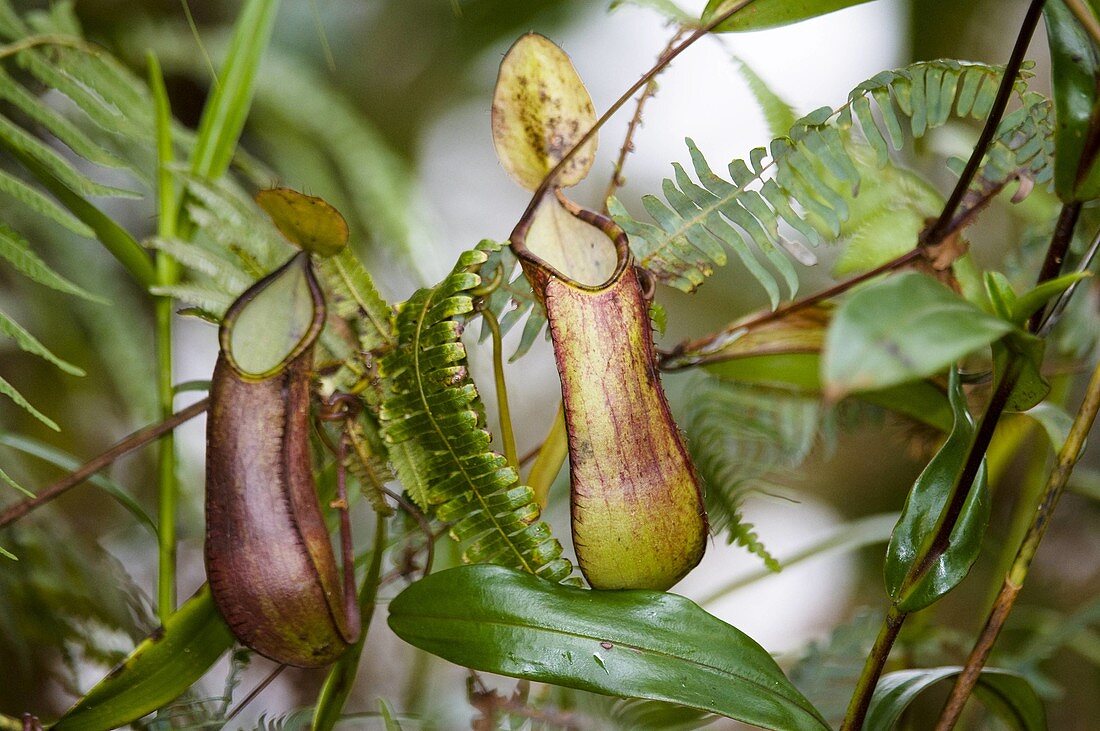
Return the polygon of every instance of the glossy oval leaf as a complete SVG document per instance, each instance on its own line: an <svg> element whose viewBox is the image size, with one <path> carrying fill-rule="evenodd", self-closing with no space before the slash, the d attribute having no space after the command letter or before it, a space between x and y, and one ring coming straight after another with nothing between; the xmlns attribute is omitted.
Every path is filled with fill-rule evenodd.
<svg viewBox="0 0 1100 731"><path fill-rule="evenodd" d="M756 0L716 28L715 32L732 32L761 30L790 24L867 2L871 0ZM702 19L705 24L733 7L738 0L710 0L703 13Z"/></svg>
<svg viewBox="0 0 1100 731"><path fill-rule="evenodd" d="M408 587L390 603L389 624L402 640L465 667L616 696L666 701L723 715L768 729L788 731L828 729L818 712L789 682L768 652L740 631L710 615L693 602L673 594L639 590L598 592L552 584L529 574L491 565L469 565L434 574Z"/></svg>
<svg viewBox="0 0 1100 731"><path fill-rule="evenodd" d="M172 615L165 624L137 646L133 652L50 727L50 731L108 731L133 722L175 700L197 681L234 644L234 639L218 612L206 585Z"/></svg>
<svg viewBox="0 0 1100 731"><path fill-rule="evenodd" d="M1087 200L1100 195L1100 166L1095 165L1096 149L1088 149L1087 141L1090 134L1090 126L1098 99L1098 82L1100 78L1100 53L1088 34L1061 0L1052 0L1043 7L1052 64L1053 94L1056 114L1055 139L1055 186L1058 196L1065 202ZM1083 164L1082 154L1089 154L1093 159Z"/></svg>
<svg viewBox="0 0 1100 731"><path fill-rule="evenodd" d="M567 54L546 37L532 32L521 37L509 50L502 61L494 93L492 108L492 134L498 158L510 176L526 189L535 190L549 172L595 123L596 117L592 100ZM554 185L564 187L575 185L585 178L594 160L598 139L594 135L559 173Z"/></svg>
<svg viewBox="0 0 1100 731"><path fill-rule="evenodd" d="M990 511L990 501L984 459L973 485L959 486L958 478L968 457L975 429L974 423L967 409L958 374L954 369L950 376L949 397L955 425L943 445L917 479L909 494L887 550L884 572L888 594L902 611L915 611L930 605L961 582L978 556ZM930 555L931 543L945 517L945 510L958 490L969 491L951 533L948 547L937 555Z"/></svg>
<svg viewBox="0 0 1100 731"><path fill-rule="evenodd" d="M270 217L281 233L290 241L306 251L324 257L335 256L346 246L349 238L349 228L347 222L337 209L320 197L308 195L288 188L273 188L259 191L256 196L256 202Z"/></svg>
<svg viewBox="0 0 1100 731"><path fill-rule="evenodd" d="M994 668L984 668L974 692L988 707L1012 727L1026 731L1043 731L1047 728L1045 713L1041 699L1023 676L1007 671ZM908 706L927 689L940 682L955 677L963 670L960 666L905 670L886 674L880 680L874 692L864 727L865 731L890 731Z"/></svg>
<svg viewBox="0 0 1100 731"><path fill-rule="evenodd" d="M932 278L916 272L904 272L871 284L849 296L838 309L827 332L822 367L826 395L834 399L851 392L879 389L930 376L941 371L962 357L997 340L1012 329L1011 324L984 312Z"/></svg>
<svg viewBox="0 0 1100 731"><path fill-rule="evenodd" d="M323 326L325 315L324 301L308 255L303 251L274 272L252 286L231 305L223 320L220 336L222 349L233 368L245 377L260 379L275 374L312 344Z"/></svg>

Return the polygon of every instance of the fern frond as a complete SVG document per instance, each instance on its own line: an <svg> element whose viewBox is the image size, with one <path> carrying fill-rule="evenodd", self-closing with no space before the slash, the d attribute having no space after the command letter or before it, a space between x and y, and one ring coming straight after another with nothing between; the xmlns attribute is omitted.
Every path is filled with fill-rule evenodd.
<svg viewBox="0 0 1100 731"><path fill-rule="evenodd" d="M15 231L0 222L0 259L6 261L18 272L32 281L55 290L101 304L107 304L107 300L91 293L56 272L32 251L27 241Z"/></svg>
<svg viewBox="0 0 1100 731"><path fill-rule="evenodd" d="M785 135L796 122L797 116L794 109L767 84L752 67L739 57L734 56L733 61L759 107L764 118L769 132L774 137Z"/></svg>
<svg viewBox="0 0 1100 731"><path fill-rule="evenodd" d="M71 3L53 3L48 11L17 13L9 0L0 0L0 42L13 43L0 66L0 97L16 114L0 113L0 144L31 176L0 171L0 193L12 198L22 211L80 236L96 237L145 283L140 274L151 274L153 268L130 235L91 203L90 197L137 198L142 194L101 180L95 173L96 167L126 172L135 183L149 180L144 170L153 133L151 100L144 84L108 54L84 41ZM24 236L0 223L0 258L22 275L54 290L98 302L104 302L51 269L31 248ZM5 315L0 315L0 333L14 340L21 347L71 374L82 372L56 357L23 327ZM0 392L55 429L56 425L35 409L5 380ZM38 84L61 96L47 96L39 91ZM55 143L63 144L73 155L62 154Z"/></svg>
<svg viewBox="0 0 1100 731"><path fill-rule="evenodd" d="M145 245L149 248L164 252L185 267L210 278L217 288L226 292L240 292L247 288L254 280L238 263L209 248L179 239L165 239L153 238L145 241Z"/></svg>
<svg viewBox="0 0 1100 731"><path fill-rule="evenodd" d="M780 223L786 224L815 246L837 239L850 214L849 202L857 196L864 177L853 161L852 144L871 148L878 169L891 164L889 148L900 149L907 132L916 138L943 124L952 116L984 118L993 102L1002 68L954 61L931 61L881 73L856 87L840 109L820 108L794 123L788 135L773 140L768 149L758 148L750 152L749 161L735 160L728 166L729 179L716 174L690 138L687 143L696 179L680 165L674 165L674 178L663 181L663 199L645 195L642 203L657 225L632 219L617 200L608 201L615 219L627 232L640 264L650 270L659 281L689 293L726 260L729 248L765 290L774 308L781 301L780 280L793 298L799 281L791 260L811 263L813 258L804 245L781 234ZM1050 127L1041 101L1027 92L1023 77L1015 84L1023 106L1002 120L998 137L1001 142L986 159L989 176L1022 169L1043 183L1048 176Z"/></svg>
<svg viewBox="0 0 1100 731"><path fill-rule="evenodd" d="M770 569L779 570L779 564L764 547L750 525L744 522L740 507L746 496L760 487L765 476L777 470L792 468L803 462L815 443L819 429L821 407L817 398L755 388L707 376L693 382L687 407L686 432L689 449L706 488L705 495L711 528L717 534L725 533L729 542L735 542L761 558Z"/></svg>
<svg viewBox="0 0 1100 731"><path fill-rule="evenodd" d="M55 431L60 431L60 427L53 420L46 416L32 405L18 390L2 377L0 377L0 394L7 397L18 406L47 426Z"/></svg>
<svg viewBox="0 0 1100 731"><path fill-rule="evenodd" d="M514 353L510 356L509 361L514 362L526 354L540 333L546 330L547 319L544 306L537 299L525 274L517 269L518 260L507 245L498 245L497 249L492 252L480 271L482 278L491 282L499 274L501 281L497 289L486 298L485 307L497 317L502 335L506 335L511 329L526 318L520 341ZM478 341L483 342L491 335L488 325L484 323Z"/></svg>
<svg viewBox="0 0 1100 731"><path fill-rule="evenodd" d="M409 492L441 521L451 524L451 536L464 545L463 559L467 561L496 563L525 570L558 582L572 571L548 525L539 519L540 510L530 487L520 485L516 471L501 455L490 450L491 437L485 426L480 396L468 372L465 348L461 341L462 318L473 311L473 299L468 292L481 284L481 278L471 270L485 262L492 244L485 242L462 255L451 274L433 289L421 289L401 307L397 320L397 349L382 359L382 373L390 388L381 412L384 439L390 444L407 448L390 452L400 477L410 475L423 492Z"/></svg>
<svg viewBox="0 0 1100 731"><path fill-rule="evenodd" d="M150 292L155 295L169 297L197 308L220 321L221 317L236 298L233 294L228 294L218 287L186 283L177 285L151 287Z"/></svg>
<svg viewBox="0 0 1100 731"><path fill-rule="evenodd" d="M0 334L14 341L21 350L37 356L52 364L62 371L71 375L80 376L86 375L84 371L78 367L58 357L29 332L0 310Z"/></svg>
<svg viewBox="0 0 1100 731"><path fill-rule="evenodd" d="M365 352L370 352L394 342L394 314L392 309L379 293L369 273L352 251L347 248L322 263L322 270L334 295L331 305L334 312L340 317L350 322L356 327L361 349Z"/></svg>

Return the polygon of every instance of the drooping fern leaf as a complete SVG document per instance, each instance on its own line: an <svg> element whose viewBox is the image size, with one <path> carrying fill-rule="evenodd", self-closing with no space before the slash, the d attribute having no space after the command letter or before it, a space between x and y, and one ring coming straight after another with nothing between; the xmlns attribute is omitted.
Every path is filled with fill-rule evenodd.
<svg viewBox="0 0 1100 731"><path fill-rule="evenodd" d="M878 169L892 164L889 148L900 149L905 139L902 119L913 138L945 123L951 115L983 119L989 111L1003 70L995 66L934 60L879 74L856 88L840 109L820 108L795 123L788 136L774 139L768 148L752 149L748 162L738 159L728 165L729 180L716 174L693 142L687 141L696 179L675 163L675 178L663 181L664 200L652 195L643 197L643 205L658 225L632 219L618 200L608 202L617 222L627 231L639 262L664 283L690 293L717 267L725 264L728 247L766 291L773 307L780 303L780 278L793 298L799 280L791 259L810 262L813 255L798 241L789 239L779 228L783 222L815 246L838 238L849 215L849 201L857 195L864 178L852 159L851 144L870 147ZM1049 178L1050 139L1049 104L1027 92L1023 78L1015 86L1023 104L1001 122L996 145L987 157L984 179L1022 170L1040 184Z"/></svg>
<svg viewBox="0 0 1100 731"><path fill-rule="evenodd" d="M0 43L10 44L0 63L0 99L5 105L0 114L0 150L5 150L15 164L0 170L0 194L16 202L21 219L48 222L79 236L96 237L136 273L152 274L152 266L132 237L89 202L91 196L131 198L141 195L129 188L103 182L94 172L98 168L111 168L113 180L121 170L137 185L149 179L143 168L152 130L152 110L143 84L112 57L82 40L71 2L54 3L48 11L31 11L20 17L8 0L0 0ZM24 277L60 292L98 302L105 302L57 273L32 248L26 237L6 222L0 224L0 259ZM69 374L80 375L82 371L59 360L23 327L4 315L0 335L13 340L22 349L40 356ZM2 381L0 392L46 424L57 427L29 404L8 381ZM69 149L72 155L61 154L58 143ZM56 91L61 95L46 96L41 89Z"/></svg>
<svg viewBox="0 0 1100 731"><path fill-rule="evenodd" d="M792 468L802 463L814 445L819 429L821 408L818 398L759 389L706 376L692 382L685 424L688 446L705 486L705 497L711 529L717 534L726 534L729 543L735 542L761 558L770 569L779 571L779 564L764 547L750 524L744 521L741 511L742 502L747 495L761 487L766 476L778 470Z"/></svg>
<svg viewBox="0 0 1100 731"><path fill-rule="evenodd" d="M401 307L397 320L398 347L381 361L382 375L389 383L389 393L381 411L384 438L395 447L390 453L400 478L419 505L450 525L452 536L464 546L463 557L468 562L490 562L518 568L558 582L572 571L548 525L539 519L539 507L530 488L519 484L517 473L502 456L492 451L479 394L468 372L461 319L473 311L474 303L469 291L481 284L481 278L471 270L485 262L494 244L485 242L461 256L451 274L434 288L420 290Z"/></svg>

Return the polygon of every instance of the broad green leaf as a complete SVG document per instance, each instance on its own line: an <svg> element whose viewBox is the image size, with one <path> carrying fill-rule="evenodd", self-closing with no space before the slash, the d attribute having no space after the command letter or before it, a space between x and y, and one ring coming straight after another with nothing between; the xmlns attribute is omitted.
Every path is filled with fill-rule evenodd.
<svg viewBox="0 0 1100 731"><path fill-rule="evenodd" d="M308 252L324 257L334 256L347 246L349 235L348 224L338 210L321 198L309 195L287 188L272 188L259 191L256 196L256 202L269 216L286 238Z"/></svg>
<svg viewBox="0 0 1100 731"><path fill-rule="evenodd" d="M1100 196L1100 166L1095 165L1096 149L1087 149L1098 101L1098 83L1100 79L1100 52L1093 41L1062 0L1052 0L1044 5L1044 14L1052 63L1053 93L1056 112L1054 182L1058 196L1065 202L1088 200ZM1082 160L1083 154L1088 154L1092 159Z"/></svg>
<svg viewBox="0 0 1100 731"><path fill-rule="evenodd" d="M1037 312L1049 302L1059 296L1079 281L1092 276L1091 272L1074 272L1043 282L1022 295L1017 295L1006 277L999 272L991 271L985 273L986 293L996 315L1021 327L1026 323L1033 313Z"/></svg>
<svg viewBox="0 0 1100 731"><path fill-rule="evenodd" d="M50 731L108 731L130 723L175 700L193 684L232 646L234 639L216 609L208 588L204 586L199 592L172 614L163 627L159 628L138 646L123 663L113 670L50 727Z"/></svg>
<svg viewBox="0 0 1100 731"><path fill-rule="evenodd" d="M1024 677L1008 671L994 668L984 668L981 673L975 692L987 706L1014 728L1024 731L1045 731L1047 725L1042 701ZM939 682L956 676L962 671L962 667L938 667L940 668L903 670L886 674L879 681L873 695L864 727L865 731L890 731L908 706L927 689Z"/></svg>
<svg viewBox="0 0 1100 731"><path fill-rule="evenodd" d="M674 594L638 590L601 592L555 585L524 573L487 564L444 570L411 585L390 603L389 625L403 640L452 662L475 669L616 696L660 700L705 710L769 729L820 731L828 728L811 704L791 685L767 651L737 629L713 617L692 602Z"/></svg>
<svg viewBox="0 0 1100 731"><path fill-rule="evenodd" d="M868 2L870 0L757 0L717 27L715 32L732 32L761 30L789 24ZM732 8L737 0L710 0L704 10L702 18L705 23Z"/></svg>
<svg viewBox="0 0 1100 731"><path fill-rule="evenodd" d="M252 101L256 76L262 56L268 44L279 3L275 0L248 0L240 11L225 62L219 74L218 82L204 109L199 125L191 161L191 171L197 176L208 179L217 179L226 171L232 159Z"/></svg>
<svg viewBox="0 0 1100 731"><path fill-rule="evenodd" d="M827 333L822 368L826 394L835 398L854 391L879 389L933 375L968 354L999 339L1011 329L1011 324L987 314L931 278L916 272L905 272L873 283L851 295L838 309Z"/></svg>
<svg viewBox="0 0 1100 731"><path fill-rule="evenodd" d="M949 396L954 416L954 427L941 448L918 477L909 494L887 550L884 572L888 593L900 610L910 612L929 606L956 586L966 576L979 553L990 510L990 501L984 460L972 485L958 485L959 475L968 457L975 429L973 420L968 411L957 371L951 370ZM950 531L948 546L933 556L933 540L946 517L946 508L960 489L966 492L965 502Z"/></svg>
<svg viewBox="0 0 1100 731"><path fill-rule="evenodd" d="M522 186L530 190L536 189L549 172L595 123L596 117L592 100L567 54L545 36L529 33L520 38L509 50L502 61L493 97L492 112L492 132L498 158L508 174ZM554 181L555 186L567 187L575 185L585 178L594 160L598 140L594 136L569 162Z"/></svg>

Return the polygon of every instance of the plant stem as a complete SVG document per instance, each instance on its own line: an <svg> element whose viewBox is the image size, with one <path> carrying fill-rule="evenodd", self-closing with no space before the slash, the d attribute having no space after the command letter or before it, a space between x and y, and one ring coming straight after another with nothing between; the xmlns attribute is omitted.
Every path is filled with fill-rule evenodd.
<svg viewBox="0 0 1100 731"><path fill-rule="evenodd" d="M38 507L51 501L72 488L80 484L121 457L155 440L193 418L206 411L209 405L209 399L205 398L173 414L167 419L135 431L64 478L43 489L33 498L15 504L0 512L0 529L5 527Z"/></svg>
<svg viewBox="0 0 1100 731"><path fill-rule="evenodd" d="M1078 202L1065 203L1061 210L1049 245L1037 279L1037 285L1059 276L1062 269L1065 257L1069 249L1082 207L1082 203ZM1028 323L1028 330L1035 333L1043 321L1047 307L1040 307L1031 317Z"/></svg>
<svg viewBox="0 0 1100 731"><path fill-rule="evenodd" d="M922 248L917 247L875 268L832 286L819 292L742 322L738 322L719 332L694 340L680 343L672 350L658 355L659 367L666 371L674 371L724 359L721 353L693 355L742 331L747 332L764 325L781 319L793 313L837 296L868 280L911 263L922 255Z"/></svg>
<svg viewBox="0 0 1100 731"><path fill-rule="evenodd" d="M481 310L483 318L491 333L493 348L493 365L501 436L504 453L508 462L518 473L520 466L511 417L504 370L502 336L498 321L495 316L487 307Z"/></svg>
<svg viewBox="0 0 1100 731"><path fill-rule="evenodd" d="M549 491L568 455L568 445L563 405L559 403L555 419L525 481L532 489L540 507L545 510L548 502Z"/></svg>
<svg viewBox="0 0 1100 731"><path fill-rule="evenodd" d="M607 213L607 201L625 182L622 173L627 156L634 150L633 139L638 129L642 124L642 119L645 106L648 100L657 93L656 73L646 84L642 92L637 99L634 113L628 125L626 133L607 188L603 196L602 212ZM665 59L672 51L688 29L681 26L658 56L658 63Z"/></svg>
<svg viewBox="0 0 1100 731"><path fill-rule="evenodd" d="M964 227L1000 193L1004 184L982 191L980 197L962 211L952 217L948 226L941 234L942 238L922 240L917 247L873 269L836 284L824 290L747 320L739 321L718 332L694 340L681 342L670 351L659 353L659 365L662 370L673 371L729 359L718 348L712 353L703 352L728 339L778 320L826 300L836 297L863 283L880 275L906 266L921 257L925 251L938 245Z"/></svg>
<svg viewBox="0 0 1100 731"><path fill-rule="evenodd" d="M284 664L280 664L273 670L244 697L231 712L227 714L224 720L226 723L234 718L274 681L289 666Z"/></svg>
<svg viewBox="0 0 1100 731"><path fill-rule="evenodd" d="M675 58L701 38L740 11L752 4L756 0L739 0L724 12L716 16L708 23L692 32L690 36L661 58L648 70L601 115L590 129L570 148L547 174L533 194L524 212L516 225L516 230L525 226L546 193L553 185L555 179L564 167L596 134L601 127L616 113L640 90L667 67Z"/></svg>
<svg viewBox="0 0 1100 731"><path fill-rule="evenodd" d="M317 699L315 715L311 727L311 731L329 731L340 718L345 703L354 685L359 663L369 630L375 607L380 580L382 560L386 547L386 516L377 512L371 563L359 594L358 608L361 628L359 637L330 670Z"/></svg>
<svg viewBox="0 0 1100 731"><path fill-rule="evenodd" d="M902 591L922 576L948 547L950 536L984 458L994 432L1018 378L1021 367L1018 358L1012 357L980 421L965 464L955 482L956 488L943 512L935 533L919 565L912 569L903 581ZM888 611L885 624L865 664L847 711L841 731L857 731L861 729L886 659L902 625L908 615L892 605Z"/></svg>
<svg viewBox="0 0 1100 731"><path fill-rule="evenodd" d="M1028 47L1041 16L1045 0L1032 0L1028 9L1010 55L993 104L975 147L949 198L936 222L923 233L922 241L942 240L951 220L966 194L995 135L1011 95Z"/></svg>
<svg viewBox="0 0 1100 731"><path fill-rule="evenodd" d="M158 616L163 624L176 608L176 523L179 492L174 435L170 430L161 437L157 461L158 485ZM154 95L156 118L158 237L168 239L176 236L179 200L171 168L174 158L171 135L171 110L159 63L151 52L148 57L150 85ZM172 347L174 306L172 297L159 296L155 303L155 329L157 384L157 398L161 420L167 419L172 415L174 404ZM169 286L178 282L179 264L162 250L154 255L157 286Z"/></svg>
<svg viewBox="0 0 1100 731"><path fill-rule="evenodd" d="M1100 365L1092 375L1082 404L1075 418L1067 440L1059 451L1056 464L1047 481L1042 498L983 629L971 652L963 671L958 677L936 727L937 731L946 731L954 727L981 673L983 667L1025 581L1032 561L1075 465L1081 456L1085 442L1100 409Z"/></svg>
<svg viewBox="0 0 1100 731"><path fill-rule="evenodd" d="M840 727L841 731L860 731L863 726L874 690L896 639L907 615L901 612L894 606L890 606L888 610L883 624L863 667L844 719Z"/></svg>

